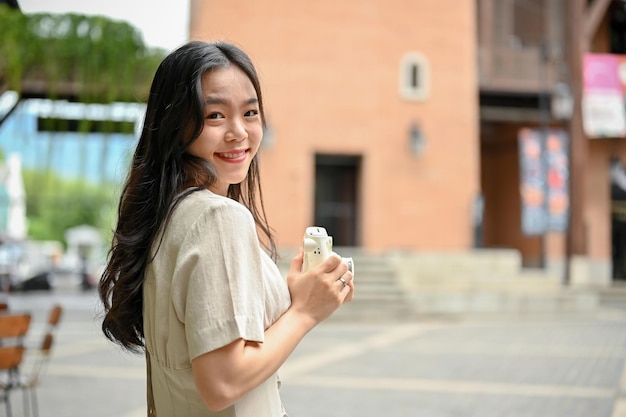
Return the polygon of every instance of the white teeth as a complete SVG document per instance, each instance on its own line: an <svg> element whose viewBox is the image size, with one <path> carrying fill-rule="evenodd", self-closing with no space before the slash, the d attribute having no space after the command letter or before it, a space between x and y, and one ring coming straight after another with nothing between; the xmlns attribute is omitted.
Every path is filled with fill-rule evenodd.
<svg viewBox="0 0 626 417"><path fill-rule="evenodd" d="M219 156L224 157L222 158L234 159L242 156L245 152L241 152L237 153L219 153Z"/></svg>

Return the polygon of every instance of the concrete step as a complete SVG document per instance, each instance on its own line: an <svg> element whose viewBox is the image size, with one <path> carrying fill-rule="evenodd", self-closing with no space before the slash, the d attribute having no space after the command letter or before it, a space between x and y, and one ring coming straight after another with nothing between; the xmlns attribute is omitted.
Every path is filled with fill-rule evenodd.
<svg viewBox="0 0 626 417"><path fill-rule="evenodd" d="M342 306L333 316L332 320L341 320L366 319L370 321L391 320L396 321L416 318L415 310L408 299L404 290L397 281L395 270L390 266L387 257L365 254L351 248L336 248L336 252L345 257L352 257L354 262L354 279L356 288L353 301Z"/></svg>
<svg viewBox="0 0 626 417"><path fill-rule="evenodd" d="M608 287L594 289L599 298L599 303L602 307L614 310L626 311L626 281L615 281Z"/></svg>
<svg viewBox="0 0 626 417"><path fill-rule="evenodd" d="M626 281L614 281L612 285L605 287L596 289L596 291L600 297L608 299L619 299L626 300Z"/></svg>
<svg viewBox="0 0 626 417"><path fill-rule="evenodd" d="M471 265L465 255L447 265L445 257L427 257L426 262L418 257L410 259L411 264L401 272L396 262L387 256L366 254L350 248L339 248L335 251L345 257L352 257L354 262L356 290L353 301L342 306L333 316L333 320L367 319L372 320L395 320L412 319L427 315L439 316L466 314L513 314L579 312L586 312L599 308L601 295L592 291L575 291L563 286L561 278L542 270L518 269L512 272L518 260L505 258L506 253L498 251L494 261L481 253L476 264ZM495 273L490 269L493 265L498 266ZM623 290L626 307L626 284ZM466 264L470 265L466 271L462 266ZM509 274L503 273L511 267ZM401 282L399 273L404 274Z"/></svg>
<svg viewBox="0 0 626 417"><path fill-rule="evenodd" d="M595 293L587 291L572 291L562 290L560 291L537 293L483 291L445 292L416 294L412 298L414 308L419 312L434 314L465 314L469 313L510 314L583 312L593 311L599 307L599 298Z"/></svg>
<svg viewBox="0 0 626 417"><path fill-rule="evenodd" d="M452 277L448 276L438 280L419 280L419 291L413 291L410 298L417 312L432 314L515 314L519 315L555 313L577 313L593 311L601 305L597 292L584 289L573 289L564 286L560 277L541 270L520 269L517 273L505 278L492 276Z"/></svg>
<svg viewBox="0 0 626 417"><path fill-rule="evenodd" d="M432 275L423 276L417 273L413 281L414 286L421 291L434 292L482 291L536 293L547 292L551 293L560 290L563 286L561 278L556 275L540 271L526 270L521 270L506 277L502 277L489 275L474 275L470 276L462 275L442 275L437 277Z"/></svg>

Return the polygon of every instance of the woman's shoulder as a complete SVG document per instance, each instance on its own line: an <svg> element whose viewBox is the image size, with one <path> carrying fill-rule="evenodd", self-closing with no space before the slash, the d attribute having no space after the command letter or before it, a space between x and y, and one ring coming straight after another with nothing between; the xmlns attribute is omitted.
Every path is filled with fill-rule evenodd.
<svg viewBox="0 0 626 417"><path fill-rule="evenodd" d="M234 236L242 240L256 236L256 229L254 219L250 211L242 204L230 198L218 195L206 190L198 190L184 197L175 208L166 231L166 239L175 242L180 242L184 240L209 242Z"/></svg>
<svg viewBox="0 0 626 417"><path fill-rule="evenodd" d="M239 217L252 218L250 211L242 204L230 198L219 195L207 190L199 190L193 192L186 196L180 201L173 214L176 218L189 220L198 219L206 216L211 217L216 216Z"/></svg>

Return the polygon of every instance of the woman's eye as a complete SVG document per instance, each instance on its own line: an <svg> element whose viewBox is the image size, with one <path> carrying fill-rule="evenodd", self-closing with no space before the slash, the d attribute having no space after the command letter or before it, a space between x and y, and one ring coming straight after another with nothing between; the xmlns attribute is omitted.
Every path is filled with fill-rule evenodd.
<svg viewBox="0 0 626 417"><path fill-rule="evenodd" d="M259 114L259 111L255 109L256 110L250 110L245 113L246 118L247 117L250 117L255 116Z"/></svg>
<svg viewBox="0 0 626 417"><path fill-rule="evenodd" d="M209 119L218 119L224 117L219 113L215 113L209 113L206 118Z"/></svg>

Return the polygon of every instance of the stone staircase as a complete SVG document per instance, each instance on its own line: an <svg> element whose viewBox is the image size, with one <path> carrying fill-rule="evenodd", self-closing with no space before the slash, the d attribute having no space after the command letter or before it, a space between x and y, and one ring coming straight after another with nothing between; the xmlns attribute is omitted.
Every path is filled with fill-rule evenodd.
<svg viewBox="0 0 626 417"><path fill-rule="evenodd" d="M343 305L330 319L342 321L363 320L371 321L408 320L416 317L416 313L406 292L397 281L397 275L390 265L387 257L365 254L356 249L350 248L335 248L336 252L342 256L353 258L354 266L356 290L352 301ZM292 254L283 255L282 261L277 264L285 276L288 271Z"/></svg>
<svg viewBox="0 0 626 417"><path fill-rule="evenodd" d="M599 298L599 302L602 307L609 309L617 310L626 312L626 281L615 281L613 284L605 288L598 289L597 292Z"/></svg>
<svg viewBox="0 0 626 417"><path fill-rule="evenodd" d="M390 266L389 261L386 257L360 254L358 253L346 254L350 251L342 250L341 254L345 256L352 256L355 267L355 292L353 300L349 303L345 304L332 316L332 320L365 320L369 321L388 320L402 321L416 318L416 312L403 288L399 285L394 269Z"/></svg>
<svg viewBox="0 0 626 417"><path fill-rule="evenodd" d="M345 257L351 256L354 260L356 291L353 301L342 306L329 320L394 321L413 320L420 317L452 317L466 315L518 315L572 313L586 313L596 310L600 305L601 293L596 289L564 287L559 277L540 270L529 270L521 268L519 258L512 252L498 251L456 254L370 254L349 248L336 248L336 252ZM289 265L279 265L285 273Z"/></svg>
<svg viewBox="0 0 626 417"><path fill-rule="evenodd" d="M580 289L560 288L555 288L538 280L525 278L523 272L509 282L496 284L492 282L485 281L474 283L471 287L459 288L454 284L450 285L443 283L437 288L414 293L411 298L413 304L418 313L457 315L477 314L482 315L488 314L509 315L528 315L566 313L580 313L594 311L599 306L599 296L593 291Z"/></svg>
<svg viewBox="0 0 626 417"><path fill-rule="evenodd" d="M552 273L541 270L531 270L522 268L519 253L511 250L479 250L459 253L421 253L390 256L390 263L398 275L398 281L408 294L411 303L418 313L453 315L482 314L500 314L520 315L566 313L582 313L595 310L599 305L597 292L590 289L563 285L560 277Z"/></svg>

